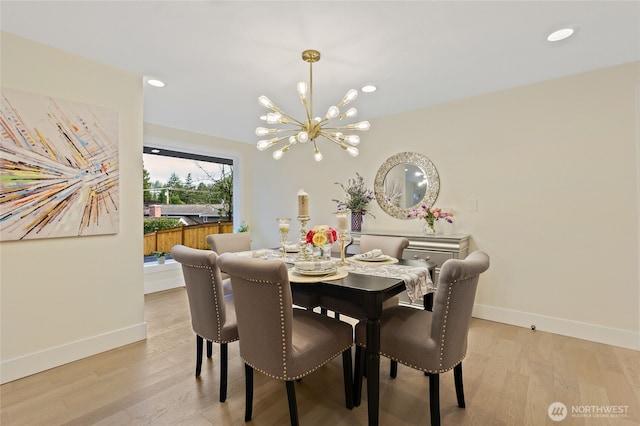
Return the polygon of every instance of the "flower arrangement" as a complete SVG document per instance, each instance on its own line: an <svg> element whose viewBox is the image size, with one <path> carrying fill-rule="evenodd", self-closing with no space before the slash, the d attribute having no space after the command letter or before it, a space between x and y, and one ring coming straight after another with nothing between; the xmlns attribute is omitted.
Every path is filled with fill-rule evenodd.
<svg viewBox="0 0 640 426"><path fill-rule="evenodd" d="M421 206L410 211L408 218L417 218L426 220L428 226L432 232L435 232L435 221L442 219L449 223L453 223L453 214L449 212L445 212L440 209L442 208L430 207L425 205L421 205Z"/></svg>
<svg viewBox="0 0 640 426"><path fill-rule="evenodd" d="M327 225L318 225L309 230L306 235L306 242L316 247L320 247L324 246L328 244L332 244L336 242L338 237L335 229Z"/></svg>
<svg viewBox="0 0 640 426"><path fill-rule="evenodd" d="M350 178L347 185L336 181L335 184L340 186L346 194L344 200L333 199L332 201L336 202L338 210L344 210L348 209L354 212L362 212L363 214L368 212L369 203L375 199L373 191L365 187L364 182L364 178L356 171L356 178Z"/></svg>

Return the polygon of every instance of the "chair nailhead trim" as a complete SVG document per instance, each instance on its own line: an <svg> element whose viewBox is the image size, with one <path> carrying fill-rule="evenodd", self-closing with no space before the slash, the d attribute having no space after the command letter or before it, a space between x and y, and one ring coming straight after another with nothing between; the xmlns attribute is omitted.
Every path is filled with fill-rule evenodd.
<svg viewBox="0 0 640 426"><path fill-rule="evenodd" d="M452 289L454 284L471 278L473 276L467 276L450 282L451 286L449 288L446 303L443 321L443 329L440 341L440 347L439 366L442 367L443 361L447 318L448 318L450 303ZM426 369L406 362L381 351L378 354L397 362L417 370L436 374L443 373L452 369L454 367L446 368L440 368L436 370ZM454 363L454 366L462 362L466 356L466 352L458 361ZM366 349L366 345L359 343L356 344L359 346Z"/></svg>
<svg viewBox="0 0 640 426"><path fill-rule="evenodd" d="M292 380L296 380L305 376L317 370L338 356L343 352L351 347L350 344L343 349L328 358L324 361L313 368L307 371L291 377L287 377L286 375L279 376L268 373L256 367L252 364L243 359L244 362L249 365L255 370L258 371L267 376L275 379L288 381Z"/></svg>
<svg viewBox="0 0 640 426"><path fill-rule="evenodd" d="M182 264L185 266L202 269L208 269L213 287L213 294L215 307L216 321L216 330L217 338L216 343L227 343L230 341L223 342L221 341L222 331L222 326L220 318L220 309L224 309L224 306L220 304L215 286L216 286L215 279L214 271L210 266L202 265L190 265ZM234 339L233 341L238 339Z"/></svg>
<svg viewBox="0 0 640 426"><path fill-rule="evenodd" d="M242 277L244 280L260 284L270 284L278 286L278 293L280 313L282 350L283 370L283 374L280 376L274 375L263 370L257 367L243 358L243 361L254 369L269 377L280 380L290 381L299 379L315 371L326 364L352 346L352 344L350 344L310 370L291 377L287 376L287 351L284 316L284 306L282 286L282 282L274 282L266 280L259 280L250 278Z"/></svg>

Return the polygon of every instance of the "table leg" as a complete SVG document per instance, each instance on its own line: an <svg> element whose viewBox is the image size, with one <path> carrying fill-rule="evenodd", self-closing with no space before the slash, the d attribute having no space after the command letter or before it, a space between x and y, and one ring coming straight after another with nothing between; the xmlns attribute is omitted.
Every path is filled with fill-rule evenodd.
<svg viewBox="0 0 640 426"><path fill-rule="evenodd" d="M370 426L377 426L379 422L379 375L380 359L379 355L380 345L380 319L369 319L366 326L367 342L367 381L368 417Z"/></svg>

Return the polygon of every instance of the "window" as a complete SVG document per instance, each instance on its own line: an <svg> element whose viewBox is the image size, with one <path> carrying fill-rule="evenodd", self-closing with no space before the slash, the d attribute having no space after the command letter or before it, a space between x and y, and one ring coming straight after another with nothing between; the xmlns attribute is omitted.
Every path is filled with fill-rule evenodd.
<svg viewBox="0 0 640 426"><path fill-rule="evenodd" d="M169 150L144 146L143 151L143 185L145 208L145 215L151 217L173 217L189 224L203 223L221 219L230 221L233 216L233 160L229 159Z"/></svg>

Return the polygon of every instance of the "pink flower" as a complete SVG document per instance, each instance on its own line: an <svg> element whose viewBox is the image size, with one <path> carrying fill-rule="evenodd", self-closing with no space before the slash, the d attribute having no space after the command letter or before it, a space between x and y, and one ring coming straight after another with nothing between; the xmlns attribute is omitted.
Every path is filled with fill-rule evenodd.
<svg viewBox="0 0 640 426"><path fill-rule="evenodd" d="M431 225L435 221L442 219L447 221L449 223L453 223L452 216L454 215L450 212L443 212L441 208L429 207L425 205L421 205L420 207L414 209L408 214L407 218L412 218L416 217L420 219L424 219Z"/></svg>

